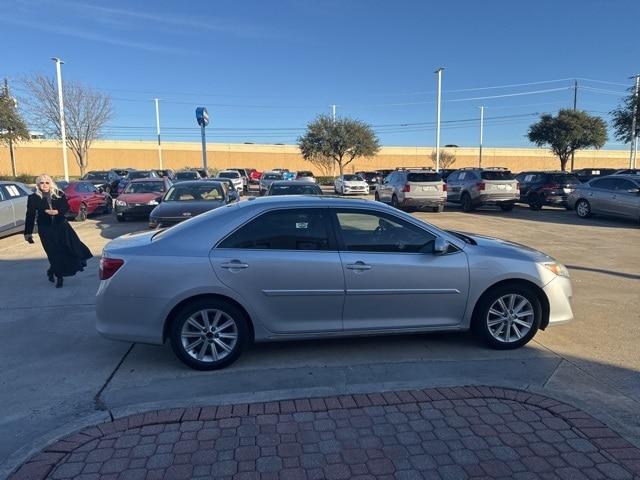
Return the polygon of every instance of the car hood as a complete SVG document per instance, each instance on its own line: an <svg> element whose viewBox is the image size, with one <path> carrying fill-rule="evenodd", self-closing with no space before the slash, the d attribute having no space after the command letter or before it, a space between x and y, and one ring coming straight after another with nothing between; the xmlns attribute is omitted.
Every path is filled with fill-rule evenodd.
<svg viewBox="0 0 640 480"><path fill-rule="evenodd" d="M344 185L349 186L366 186L368 182L364 181L349 181L345 180L344 182L343 180Z"/></svg>
<svg viewBox="0 0 640 480"><path fill-rule="evenodd" d="M118 198L118 200L127 202L128 203L144 203L161 198L164 192L156 192L152 193L137 193L121 194Z"/></svg>
<svg viewBox="0 0 640 480"><path fill-rule="evenodd" d="M189 218L214 209L224 205L224 202L220 200L210 200L206 201L171 201L163 202L155 208L151 215L154 218L180 217Z"/></svg>
<svg viewBox="0 0 640 480"><path fill-rule="evenodd" d="M492 237L474 234L463 233L477 243L477 247L483 249L496 256L524 260L529 260L535 262L541 262L554 261L556 260L543 252L534 249L524 245L509 241Z"/></svg>

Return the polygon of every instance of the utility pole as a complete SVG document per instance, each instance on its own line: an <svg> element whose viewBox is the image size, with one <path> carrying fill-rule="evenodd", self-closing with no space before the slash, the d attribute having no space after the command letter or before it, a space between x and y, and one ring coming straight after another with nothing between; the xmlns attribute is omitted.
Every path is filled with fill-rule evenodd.
<svg viewBox="0 0 640 480"><path fill-rule="evenodd" d="M162 171L163 167L162 153L161 140L160 128L159 105L159 99L155 97L154 102L155 100L156 122L157 137L158 151L158 155L159 167Z"/></svg>
<svg viewBox="0 0 640 480"><path fill-rule="evenodd" d="M12 171L12 174L15 178L17 175L17 171L16 166L14 149L13 142L11 136L11 130L8 126L9 140L9 147L10 159ZM7 101L14 101L14 107L18 106L17 105L17 101L10 96L8 81L5 77L4 82L4 94Z"/></svg>
<svg viewBox="0 0 640 480"><path fill-rule="evenodd" d="M441 107L441 96L442 74L444 68L440 67L433 73L437 73L437 100L436 123L436 172L440 171L439 170L440 160L440 129Z"/></svg>
<svg viewBox="0 0 640 480"><path fill-rule="evenodd" d="M480 106L480 134L479 155L479 168L482 168L482 159L483 139L483 134L484 112L484 106Z"/></svg>
<svg viewBox="0 0 640 480"><path fill-rule="evenodd" d="M577 98L578 84L577 80L574 80L574 91L573 108L574 113L577 109ZM575 151L572 151L571 158L571 171L573 171L574 167Z"/></svg>
<svg viewBox="0 0 640 480"><path fill-rule="evenodd" d="M334 124L336 120L336 104L332 105L332 117Z"/></svg>
<svg viewBox="0 0 640 480"><path fill-rule="evenodd" d="M64 111L63 93L61 71L61 66L64 62L58 58L54 57L52 59L56 64L57 83L58 93L58 98L60 122L61 139L62 143L63 160L65 181L69 182L68 161L67 154L66 133Z"/></svg>
<svg viewBox="0 0 640 480"><path fill-rule="evenodd" d="M633 100L632 118L631 141L630 168L636 168L637 146L637 130L636 119L637 115L638 107L640 84L640 74L637 74L630 78L635 78L635 88Z"/></svg>

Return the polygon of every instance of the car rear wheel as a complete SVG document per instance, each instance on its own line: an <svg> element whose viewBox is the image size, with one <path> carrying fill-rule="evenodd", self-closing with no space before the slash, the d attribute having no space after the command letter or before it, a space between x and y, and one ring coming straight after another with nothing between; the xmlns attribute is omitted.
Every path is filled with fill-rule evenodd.
<svg viewBox="0 0 640 480"><path fill-rule="evenodd" d="M474 211L474 207L470 197L468 193L464 193L461 198L461 204L463 211L468 212Z"/></svg>
<svg viewBox="0 0 640 480"><path fill-rule="evenodd" d="M531 288L524 285L503 285L487 292L481 299L474 313L473 326L475 331L483 341L493 348L503 350L519 348L529 342L534 336L538 330L542 319L542 309L540 301L535 291Z"/></svg>
<svg viewBox="0 0 640 480"><path fill-rule="evenodd" d="M87 207L84 203L80 205L78 213L75 218L76 221L81 222L85 221L86 220L88 215L87 211Z"/></svg>
<svg viewBox="0 0 640 480"><path fill-rule="evenodd" d="M504 211L512 211L514 208L515 204L513 202L509 202L507 203L501 203L500 206L501 210Z"/></svg>
<svg viewBox="0 0 640 480"><path fill-rule="evenodd" d="M529 197L528 203L531 210L537 211L542 209L543 203L542 199L539 195L535 194L534 194Z"/></svg>
<svg viewBox="0 0 640 480"><path fill-rule="evenodd" d="M399 209L399 202L397 197L394 193L393 197L392 195L391 206L394 206L392 207Z"/></svg>
<svg viewBox="0 0 640 480"><path fill-rule="evenodd" d="M587 200L583 199L581 199L576 203L575 208L576 212L579 217L583 218L587 218L591 216L591 208L590 204Z"/></svg>
<svg viewBox="0 0 640 480"><path fill-rule="evenodd" d="M249 340L249 330L247 320L243 312L232 304L222 300L208 299L203 299L188 304L177 313L171 325L169 337L172 348L177 357L184 363L195 370L213 370L222 368L234 362L239 356Z"/></svg>

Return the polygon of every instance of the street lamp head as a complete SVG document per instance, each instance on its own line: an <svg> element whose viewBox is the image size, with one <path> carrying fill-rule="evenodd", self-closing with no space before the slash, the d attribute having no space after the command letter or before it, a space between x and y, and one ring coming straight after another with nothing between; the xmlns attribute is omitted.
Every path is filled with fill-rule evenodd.
<svg viewBox="0 0 640 480"><path fill-rule="evenodd" d="M57 63L64 64L64 63L61 59L56 57L52 57L51 59L55 62Z"/></svg>
<svg viewBox="0 0 640 480"><path fill-rule="evenodd" d="M444 67L440 67L435 71L434 72L434 73L438 73L444 71Z"/></svg>

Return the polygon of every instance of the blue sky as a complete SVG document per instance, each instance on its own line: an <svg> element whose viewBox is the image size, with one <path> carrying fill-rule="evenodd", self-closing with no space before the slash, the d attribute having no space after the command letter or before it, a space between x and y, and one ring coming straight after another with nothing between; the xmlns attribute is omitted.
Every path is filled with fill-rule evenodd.
<svg viewBox="0 0 640 480"><path fill-rule="evenodd" d="M164 140L199 141L194 112L196 106L207 106L212 122L207 132L209 141L292 143L317 113L329 113L336 103L338 115L356 117L373 125L384 145L434 145L436 67L443 66L442 144L478 145L479 105L485 105L485 146L530 146L524 135L537 114L573 105L573 78L579 78L578 107L603 116L616 105L632 74L640 70L636 35L640 2L611 0L461 1L286 0L158 1L1 0L3 14L0 18L0 38L3 48L0 76L8 77L16 95L24 94L18 82L23 76L38 72L54 75L53 55L64 59L63 78L82 82L112 95L115 115L104 135L111 138L154 139L155 132L154 97L159 97ZM625 148L611 139L609 148Z"/></svg>

